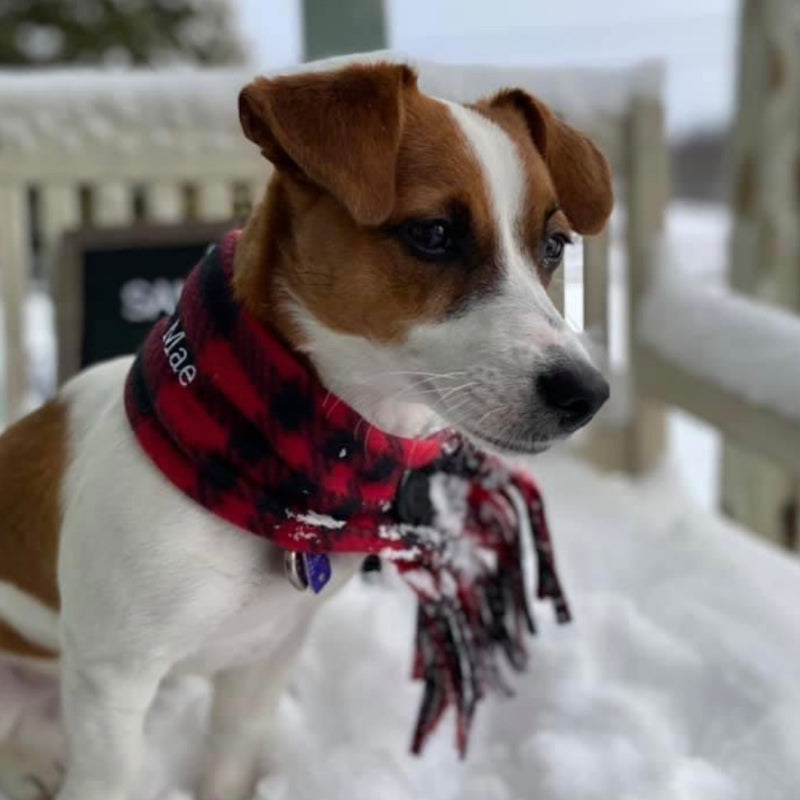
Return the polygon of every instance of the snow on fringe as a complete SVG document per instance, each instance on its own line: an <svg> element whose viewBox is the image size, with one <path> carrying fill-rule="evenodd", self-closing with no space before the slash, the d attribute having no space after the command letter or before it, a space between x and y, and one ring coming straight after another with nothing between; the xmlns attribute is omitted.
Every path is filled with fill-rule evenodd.
<svg viewBox="0 0 800 800"><path fill-rule="evenodd" d="M407 582L434 598L441 592L447 596L454 596L459 588L455 575L470 581L497 568L497 556L495 552L477 544L474 538L464 534L468 505L470 481L456 475L437 473L431 476L429 494L434 510L433 524L429 526L416 526L403 523L380 526L378 535L386 541L400 541L411 535L423 541L419 545L400 550L388 548L379 554L389 562L412 562L419 559L424 549L434 555L440 578L438 588L428 569L410 570L403 573Z"/></svg>
<svg viewBox="0 0 800 800"><path fill-rule="evenodd" d="M340 530L345 527L347 521L341 520L337 520L329 515L321 514L313 511L309 511L300 513L287 509L286 516L291 519L310 525L329 530Z"/></svg>

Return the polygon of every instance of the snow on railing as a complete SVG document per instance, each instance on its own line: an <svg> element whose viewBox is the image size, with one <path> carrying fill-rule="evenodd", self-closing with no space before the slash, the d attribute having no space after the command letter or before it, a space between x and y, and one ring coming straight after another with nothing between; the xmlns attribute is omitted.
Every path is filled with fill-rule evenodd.
<svg viewBox="0 0 800 800"><path fill-rule="evenodd" d="M638 328L640 346L649 348L688 372L747 402L778 414L800 426L800 316L723 289L710 289L688 284L672 284L652 287L643 301Z"/></svg>
<svg viewBox="0 0 800 800"><path fill-rule="evenodd" d="M724 289L712 290L671 280L658 282L648 290L639 310L634 363L641 391L683 408L709 422L740 444L800 474L800 317L767 304Z"/></svg>

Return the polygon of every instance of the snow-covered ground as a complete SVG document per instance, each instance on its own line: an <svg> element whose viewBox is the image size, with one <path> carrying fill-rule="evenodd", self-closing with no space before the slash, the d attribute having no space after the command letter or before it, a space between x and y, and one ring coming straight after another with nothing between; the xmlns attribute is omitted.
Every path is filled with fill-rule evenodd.
<svg viewBox="0 0 800 800"><path fill-rule="evenodd" d="M421 759L406 754L421 687L409 681L414 603L407 589L386 573L377 585L356 580L320 613L290 689L282 700L274 741L264 743L275 770L259 787L259 800L553 800L795 800L800 780L800 685L796 679L800 653L800 564L695 507L664 472L637 486L620 477L601 476L565 453L539 457L533 465L547 500L561 569L576 617L573 625L555 626L548 605L537 609L541 632L533 644L530 672L513 679L519 693L511 700L490 699L479 711L469 760L459 764L453 749L452 720L447 719ZM148 722L148 755L136 799L186 800L197 771L209 699L208 683L197 678L167 685Z"/></svg>
<svg viewBox="0 0 800 800"><path fill-rule="evenodd" d="M714 502L716 435L684 416L673 417L670 458L661 470L639 484L621 476L603 476L562 450L539 458L531 464L547 501L561 571L576 619L564 628L553 624L549 606L539 609L540 634L533 643L531 671L514 679L519 692L513 700L490 699L480 710L468 761L459 764L453 748L452 721L448 719L421 759L406 754L421 687L408 680L414 613L412 596L388 573L371 585L357 579L321 612L289 692L283 697L274 741L264 743L275 771L258 787L260 800L528 800L796 800L800 781L800 563L707 512ZM148 756L136 797L140 800L186 800L197 769L209 698L208 684L200 679L186 679L166 686L148 722ZM670 213L670 240L698 282L715 282L721 278L727 220L721 210L678 204ZM29 307L30 334L42 387L47 383L48 308L40 299ZM0 696L0 731L14 708L10 699Z"/></svg>

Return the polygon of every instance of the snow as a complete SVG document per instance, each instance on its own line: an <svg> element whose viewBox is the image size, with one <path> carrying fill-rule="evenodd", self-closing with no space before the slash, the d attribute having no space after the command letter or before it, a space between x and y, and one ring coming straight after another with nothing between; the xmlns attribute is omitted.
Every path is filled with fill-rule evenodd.
<svg viewBox="0 0 800 800"><path fill-rule="evenodd" d="M640 341L672 362L744 399L794 420L800 419L800 320L796 315L732 292L707 286L670 266L659 270L659 279L648 291L643 301L639 323Z"/></svg>
<svg viewBox="0 0 800 800"><path fill-rule="evenodd" d="M471 752L465 764L459 764L453 748L452 719L447 719L421 759L406 754L421 687L409 680L414 614L412 594L390 573L369 584L358 578L321 610L289 690L282 699L274 736L264 747L274 771L259 785L259 800L373 800L457 800L513 800L532 797L542 800L794 800L800 780L800 691L795 674L800 655L800 563L683 501L669 474L660 474L641 484L599 474L564 453L552 453L533 462L548 508L561 572L576 617L572 625L556 626L549 607L537 608L540 633L533 643L530 672L512 679L518 693L513 699L489 699L479 710ZM148 756L136 800L185 799L196 772L209 701L209 685L198 677L169 682L148 720Z"/></svg>
<svg viewBox="0 0 800 800"><path fill-rule="evenodd" d="M331 516L312 511L301 513L295 513L287 510L287 515L291 518L316 527L332 530L337 530L344 527L345 521L336 519Z"/></svg>

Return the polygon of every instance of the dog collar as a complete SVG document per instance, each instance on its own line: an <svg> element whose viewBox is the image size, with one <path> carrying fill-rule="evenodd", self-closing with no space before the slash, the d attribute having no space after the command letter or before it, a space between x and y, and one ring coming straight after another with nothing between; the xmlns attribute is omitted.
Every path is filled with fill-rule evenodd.
<svg viewBox="0 0 800 800"><path fill-rule="evenodd" d="M232 232L210 249L188 276L174 315L158 322L147 336L127 377L124 406L137 441L158 469L183 493L229 523L275 543L286 551L287 574L300 589L306 583L319 592L330 578L329 553L376 554L393 562L419 598L414 676L426 683L412 748L417 753L449 705L457 706L457 746L463 755L475 705L489 687L505 689L497 660L501 652L517 670L526 664L523 630L534 631L523 567L527 548L534 548L538 563L538 597L553 599L559 621L569 620L569 613L555 570L549 536L538 491L528 476L512 471L450 432L422 440L391 436L367 424L357 412L325 389L309 363L233 297L232 272L239 231Z"/></svg>

